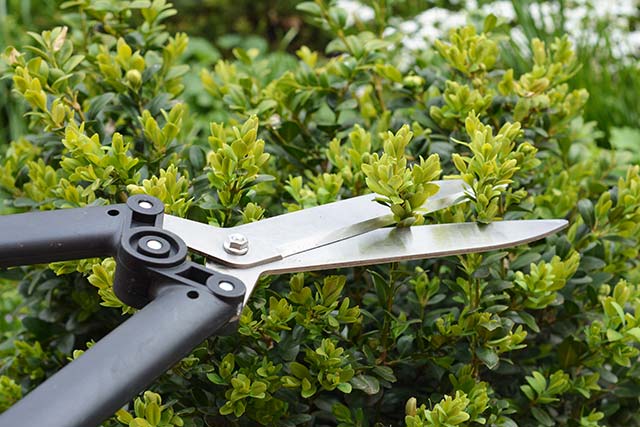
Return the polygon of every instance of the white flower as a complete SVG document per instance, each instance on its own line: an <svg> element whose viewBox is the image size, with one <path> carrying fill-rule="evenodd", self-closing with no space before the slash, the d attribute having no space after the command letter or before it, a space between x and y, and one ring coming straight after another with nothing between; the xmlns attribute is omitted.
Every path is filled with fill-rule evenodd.
<svg viewBox="0 0 640 427"><path fill-rule="evenodd" d="M500 0L494 2L483 5L481 9L482 14L485 15L494 14L496 17L500 17L508 21L513 21L516 17L512 2L507 0Z"/></svg>
<svg viewBox="0 0 640 427"><path fill-rule="evenodd" d="M417 22L412 20L402 22L399 26L399 30L406 34L412 34L418 31L418 26Z"/></svg>
<svg viewBox="0 0 640 427"><path fill-rule="evenodd" d="M336 5L337 6L345 10L347 14L347 26L353 25L356 20L358 21L365 22L373 20L375 18L375 14L374 10L370 7L359 2L355 0L339 0Z"/></svg>
<svg viewBox="0 0 640 427"><path fill-rule="evenodd" d="M566 3L564 9L564 31L575 44L594 46L602 43L595 26L606 23L608 29L607 36L611 43L614 56L618 58L640 56L640 31L629 32L632 20L637 19L640 0L571 0ZM514 22L517 17L511 1L499 0L479 6L477 0L469 0L464 3L466 10L457 11L436 7L430 8L408 20L392 23L392 27L386 28L384 35L391 35L398 31L403 34L402 45L409 50L421 50L432 44L434 40L446 37L450 29L466 25L468 12L480 11L481 15L493 14L508 21ZM554 32L561 9L558 0L543 2L533 2L528 5L528 10L536 25L549 33ZM373 20L375 14L373 9L354 0L338 0L337 5L347 11L349 26L357 19L363 21ZM529 40L517 25L511 32L511 36L518 47L529 55Z"/></svg>
<svg viewBox="0 0 640 427"><path fill-rule="evenodd" d="M548 33L553 32L554 28L554 21L553 17L558 16L560 9L559 4L554 2L546 2L544 3L534 3L529 6L529 11L537 26L542 26Z"/></svg>
<svg viewBox="0 0 640 427"><path fill-rule="evenodd" d="M627 34L627 39L631 48L636 51L635 52L636 55L640 55L640 30L636 30L638 31L634 31Z"/></svg>
<svg viewBox="0 0 640 427"><path fill-rule="evenodd" d="M529 41L527 37L522 30L518 27L514 27L510 33L512 40L524 55L525 57L530 55L530 50Z"/></svg>

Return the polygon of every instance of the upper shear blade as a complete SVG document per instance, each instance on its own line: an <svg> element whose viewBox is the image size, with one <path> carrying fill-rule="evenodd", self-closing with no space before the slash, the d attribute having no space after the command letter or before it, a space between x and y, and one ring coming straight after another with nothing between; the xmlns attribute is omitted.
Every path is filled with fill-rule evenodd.
<svg viewBox="0 0 640 427"><path fill-rule="evenodd" d="M239 268L245 268L279 260L285 257L365 233L392 224L393 220L389 213L389 208L374 201L376 194L368 194L357 197L294 212L231 228L224 229L168 215L164 216L164 228L177 234L182 238L190 249L205 255L219 263ZM439 191L429 199L423 208L425 212L432 212L464 201L466 186L462 180L433 181L439 185ZM242 233L249 241L249 251L241 256L229 254L223 250L223 241L229 234Z"/></svg>
<svg viewBox="0 0 640 427"><path fill-rule="evenodd" d="M562 230L568 224L566 220L520 220L516 221L500 221L485 225L474 223L456 223L427 225L403 228L384 228L293 255L278 261L245 269L236 269L210 262L207 266L218 271L236 276L244 282L247 287L245 303L250 296L259 277L264 274L276 274L308 271L439 257L495 250L532 242Z"/></svg>

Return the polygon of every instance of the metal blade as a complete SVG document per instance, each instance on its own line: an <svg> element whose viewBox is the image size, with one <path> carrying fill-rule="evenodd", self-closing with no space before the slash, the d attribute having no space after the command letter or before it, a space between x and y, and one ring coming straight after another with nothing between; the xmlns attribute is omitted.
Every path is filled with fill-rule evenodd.
<svg viewBox="0 0 640 427"><path fill-rule="evenodd" d="M189 248L223 264L239 268L245 268L279 260L292 255L359 235L392 224L393 220L388 208L374 201L376 194L365 195L294 212L231 228L223 229L169 215L164 216L164 228L177 234L183 239ZM440 186L439 192L430 198L423 208L426 213L442 209L463 201L466 187L462 180L433 181ZM227 236L238 232L249 239L249 251L243 256L227 254L223 248L223 242Z"/></svg>
<svg viewBox="0 0 640 427"><path fill-rule="evenodd" d="M375 264L437 257L495 250L532 242L562 230L568 224L566 220L523 220L521 221L501 221L486 225L471 223L437 224L404 228L388 228L376 230L365 234L291 256L269 264L241 270L223 268L222 271L232 274L243 280L248 289L247 297L253 289L254 283L261 274L275 274ZM221 270L217 264L211 264L211 268Z"/></svg>
<svg viewBox="0 0 640 427"><path fill-rule="evenodd" d="M566 227L567 220L523 220L521 221L501 221L486 225L470 223L439 224L402 228L390 228L375 230L359 236L288 257L281 261L264 266L266 272L273 273L293 272L320 269L325 269L420 259L495 250L527 243L550 235Z"/></svg>

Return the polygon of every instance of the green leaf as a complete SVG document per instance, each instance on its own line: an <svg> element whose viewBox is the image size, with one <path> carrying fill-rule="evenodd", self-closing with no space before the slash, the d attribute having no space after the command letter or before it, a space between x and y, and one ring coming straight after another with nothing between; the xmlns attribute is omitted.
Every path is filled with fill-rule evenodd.
<svg viewBox="0 0 640 427"><path fill-rule="evenodd" d="M391 64L376 64L376 71L382 76L387 78L392 81L397 83L402 82L403 77L401 72Z"/></svg>
<svg viewBox="0 0 640 427"><path fill-rule="evenodd" d="M352 385L348 383L341 383L337 386L338 390L339 390L346 394L347 394L351 393L352 389Z"/></svg>
<svg viewBox="0 0 640 427"><path fill-rule="evenodd" d="M626 322L624 311L624 310L620 304L619 304L615 301L607 301L607 304L613 307L619 318L621 323L624 325Z"/></svg>
<svg viewBox="0 0 640 427"><path fill-rule="evenodd" d="M63 67L65 72L69 73L71 72L84 60L85 56L83 55L75 55L71 57L65 62L65 63Z"/></svg>
<svg viewBox="0 0 640 427"><path fill-rule="evenodd" d="M627 334L632 336L633 337L639 342L640 342L640 327L635 327L626 331Z"/></svg>
<svg viewBox="0 0 640 427"><path fill-rule="evenodd" d="M319 126L331 126L335 125L336 117L334 112L327 103L323 103L315 114L315 118L316 122Z"/></svg>
<svg viewBox="0 0 640 427"><path fill-rule="evenodd" d="M578 210L586 226L592 229L595 224L595 217L594 206L590 199L581 199L577 205Z"/></svg>
<svg viewBox="0 0 640 427"><path fill-rule="evenodd" d="M49 337L55 333L62 331L58 324L46 322L35 317L31 316L28 316L24 318L23 317L22 322L26 329L33 334L40 340L43 340Z"/></svg>
<svg viewBox="0 0 640 427"><path fill-rule="evenodd" d="M227 384L227 383L221 376L216 373L211 373L207 374L207 379L213 383L216 384L220 385Z"/></svg>
<svg viewBox="0 0 640 427"><path fill-rule="evenodd" d="M127 7L131 9L140 9L147 8L151 7L151 2L148 0L133 0L127 4Z"/></svg>
<svg viewBox="0 0 640 427"><path fill-rule="evenodd" d="M383 278L380 274L371 270L368 270L371 276L378 299L379 305L385 307L388 300L389 285L387 279Z"/></svg>
<svg viewBox="0 0 640 427"><path fill-rule="evenodd" d="M145 412L145 418L152 426L156 426L160 421L161 413L161 409L157 402L151 402L146 405Z"/></svg>
<svg viewBox="0 0 640 427"><path fill-rule="evenodd" d="M303 2L297 5L296 8L297 10L308 13L312 15L318 16L322 14L322 10L320 6L319 5L312 1L306 1L308 2Z"/></svg>
<svg viewBox="0 0 640 427"><path fill-rule="evenodd" d="M352 422L352 418L350 409L346 406L340 403L335 403L331 408L332 414L336 417L337 421L342 422L348 422L348 423Z"/></svg>
<svg viewBox="0 0 640 427"><path fill-rule="evenodd" d="M585 270L583 271L589 272L602 269L607 265L602 259L591 256L583 256L580 261L580 269Z"/></svg>
<svg viewBox="0 0 640 427"><path fill-rule="evenodd" d="M571 337L567 337L558 347L558 358L562 367L566 369L575 366L578 362L582 354L585 350L585 347L583 343Z"/></svg>
<svg viewBox="0 0 640 427"><path fill-rule="evenodd" d="M202 147L195 145L190 147L189 148L189 160L192 166L195 170L204 168L206 162L206 158L204 150Z"/></svg>
<svg viewBox="0 0 640 427"><path fill-rule="evenodd" d="M310 377L310 375L309 371L307 367L297 362L291 362L289 366L289 367L291 371L294 376L300 379L302 379Z"/></svg>
<svg viewBox="0 0 640 427"><path fill-rule="evenodd" d="M489 14L485 19L484 23L483 24L483 31L484 33L488 33L492 31L496 26L497 22L497 17L493 14Z"/></svg>
<svg viewBox="0 0 640 427"><path fill-rule="evenodd" d="M278 107L278 103L277 102L273 100L267 99L268 100L264 100L258 105L257 109L256 114L261 115L270 110L276 109Z"/></svg>
<svg viewBox="0 0 640 427"><path fill-rule="evenodd" d="M490 369L494 369L498 366L499 358L497 354L494 350L484 347L480 347L476 349L476 354L479 359Z"/></svg>
<svg viewBox="0 0 640 427"><path fill-rule="evenodd" d="M608 329L606 332L607 339L611 342L613 342L621 340L624 338L624 335L617 331L612 329Z"/></svg>
<svg viewBox="0 0 640 427"><path fill-rule="evenodd" d="M617 150L627 150L636 153L638 153L638 147L640 147L640 128L624 127L612 127L610 131L611 136L609 141L613 148Z"/></svg>
<svg viewBox="0 0 640 427"><path fill-rule="evenodd" d="M528 266L533 263L537 263L541 258L541 254L537 252L526 252L517 257L514 261L510 263L510 269L514 270L519 270L523 268Z"/></svg>
<svg viewBox="0 0 640 427"><path fill-rule="evenodd" d="M555 423L548 413L542 409L536 407L532 407L531 409L531 413L537 421L541 423L542 425L547 427L551 427L555 425Z"/></svg>
<svg viewBox="0 0 640 427"><path fill-rule="evenodd" d="M397 379L394 373L393 369L387 366L376 366L373 368L373 372L381 378L387 381L392 383L397 381Z"/></svg>
<svg viewBox="0 0 640 427"><path fill-rule="evenodd" d="M92 120L96 119L98 115L115 97L115 93L107 92L92 99L89 105L89 108L86 115L87 119Z"/></svg>
<svg viewBox="0 0 640 427"><path fill-rule="evenodd" d="M540 329L537 324L535 319L532 315L525 311L519 311L519 312L515 314L521 319L523 323L527 325L531 330L539 334L540 330Z"/></svg>
<svg viewBox="0 0 640 427"><path fill-rule="evenodd" d="M360 374L360 375L353 377L350 382L354 389L363 391L367 394L372 395L378 393L380 390L380 384L377 378L368 375Z"/></svg>

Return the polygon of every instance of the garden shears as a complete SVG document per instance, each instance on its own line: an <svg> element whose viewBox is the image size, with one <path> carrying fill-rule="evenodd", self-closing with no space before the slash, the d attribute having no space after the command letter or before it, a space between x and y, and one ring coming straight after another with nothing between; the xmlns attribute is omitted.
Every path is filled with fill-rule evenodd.
<svg viewBox="0 0 640 427"><path fill-rule="evenodd" d="M566 220L530 220L498 221L490 224L460 223L396 227L388 207L375 202L376 194L369 194L229 228L220 228L165 214L161 200L145 195L132 196L123 204L0 216L0 268L85 258L115 256L114 292L125 303L140 310L0 416L0 426L94 427L101 423L208 337L233 327L261 275L287 273L375 264L495 250L527 243L545 237L566 227ZM460 180L436 181L440 190L426 202L421 212L429 213L463 202L471 190ZM206 256L206 266L190 261L188 250Z"/></svg>

